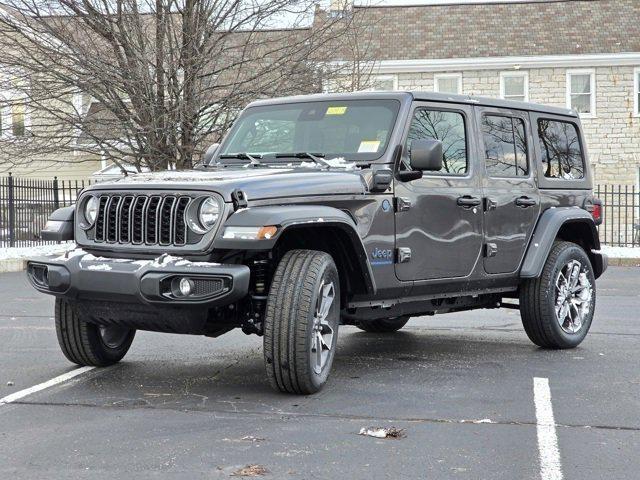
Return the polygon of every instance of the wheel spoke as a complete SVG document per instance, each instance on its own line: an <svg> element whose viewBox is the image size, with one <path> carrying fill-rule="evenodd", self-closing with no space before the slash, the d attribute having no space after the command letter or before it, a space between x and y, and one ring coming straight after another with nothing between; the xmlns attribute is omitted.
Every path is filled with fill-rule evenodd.
<svg viewBox="0 0 640 480"><path fill-rule="evenodd" d="M313 368L316 374L320 374L324 368L334 344L334 328L330 319L330 315L335 297L335 289L333 283L323 283L319 287L316 305L316 313L314 319L312 335L313 335L311 349Z"/></svg>
<svg viewBox="0 0 640 480"><path fill-rule="evenodd" d="M322 325L323 329L320 333L320 337L323 345L327 350L331 350L333 341L333 330L327 323Z"/></svg>
<svg viewBox="0 0 640 480"><path fill-rule="evenodd" d="M579 262L575 261L571 264L570 268L569 285L570 290L574 289L578 283L580 273L581 265Z"/></svg>
<svg viewBox="0 0 640 480"><path fill-rule="evenodd" d="M561 270L556 281L556 289L560 292L563 288L567 283L567 282L566 278L562 272Z"/></svg>
<svg viewBox="0 0 640 480"><path fill-rule="evenodd" d="M327 285L323 285L320 290L321 293L319 301L319 305L317 311L317 316L323 321L328 315L334 299L334 290L333 283Z"/></svg>
<svg viewBox="0 0 640 480"><path fill-rule="evenodd" d="M317 374L321 373L323 365L323 356L322 341L320 332L315 332L314 344L315 356L315 361L314 370Z"/></svg>

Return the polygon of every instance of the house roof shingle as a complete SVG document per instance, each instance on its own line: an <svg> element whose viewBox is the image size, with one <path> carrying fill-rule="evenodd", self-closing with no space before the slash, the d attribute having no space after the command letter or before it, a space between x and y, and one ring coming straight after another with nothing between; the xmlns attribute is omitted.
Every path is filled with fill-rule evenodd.
<svg viewBox="0 0 640 480"><path fill-rule="evenodd" d="M365 22L371 23L373 43L372 56L378 60L430 59L484 57L620 53L625 52L640 52L640 0L533 0L527 3L516 2L512 3L396 6L354 6L356 13L365 16Z"/></svg>

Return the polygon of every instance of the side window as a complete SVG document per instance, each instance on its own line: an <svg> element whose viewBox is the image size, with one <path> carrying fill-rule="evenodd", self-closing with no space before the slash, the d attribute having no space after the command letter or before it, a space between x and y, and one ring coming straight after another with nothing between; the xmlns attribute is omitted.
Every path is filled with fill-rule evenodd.
<svg viewBox="0 0 640 480"><path fill-rule="evenodd" d="M468 166L465 121L463 114L459 112L448 111L425 108L417 108L414 113L407 140L407 150L410 151L412 141L418 139L433 139L440 140L443 145L443 166L440 172L429 172L443 174L464 175L468 170Z"/></svg>
<svg viewBox="0 0 640 480"><path fill-rule="evenodd" d="M544 173L545 178L571 179L584 179L584 159L577 128L573 123L553 120L538 119L538 133Z"/></svg>
<svg viewBox="0 0 640 480"><path fill-rule="evenodd" d="M527 150L525 123L521 118L493 115L483 115L482 122L483 139L485 148L485 163L488 176L496 177L511 177L524 176L528 175Z"/></svg>

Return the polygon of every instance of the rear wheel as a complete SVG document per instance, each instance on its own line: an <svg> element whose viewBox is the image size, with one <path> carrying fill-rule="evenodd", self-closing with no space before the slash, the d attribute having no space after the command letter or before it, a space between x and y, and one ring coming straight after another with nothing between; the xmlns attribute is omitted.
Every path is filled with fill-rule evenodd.
<svg viewBox="0 0 640 480"><path fill-rule="evenodd" d="M79 365L102 367L111 365L121 360L129 349L135 335L135 330L114 326L102 326L84 321L79 316L71 303L65 300L57 298L55 304L55 322L58 341L62 351L68 360Z"/></svg>
<svg viewBox="0 0 640 480"><path fill-rule="evenodd" d="M561 349L576 347L583 341L588 332L592 322L596 298L595 279L589 258L583 249L576 244L564 241L555 243L551 250L540 277L524 281L520 289L520 309L523 325L528 336L532 342L541 347Z"/></svg>
<svg viewBox="0 0 640 480"><path fill-rule="evenodd" d="M372 333L390 333L398 331L406 325L410 318L409 316L401 316L385 319L381 319L365 321L360 321L356 323L356 327L364 331Z"/></svg>
<svg viewBox="0 0 640 480"><path fill-rule="evenodd" d="M306 394L317 392L326 383L335 354L340 314L340 289L338 273L332 257L327 253L309 250L295 250L286 253L280 261L272 280L265 313L263 342L266 371L272 387L285 393Z"/></svg>

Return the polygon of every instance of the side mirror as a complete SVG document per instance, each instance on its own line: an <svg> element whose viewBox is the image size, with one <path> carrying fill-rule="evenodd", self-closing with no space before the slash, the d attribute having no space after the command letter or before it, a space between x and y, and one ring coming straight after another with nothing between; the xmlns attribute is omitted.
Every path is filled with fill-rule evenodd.
<svg viewBox="0 0 640 480"><path fill-rule="evenodd" d="M206 151L203 157L203 164L209 164L216 153L218 148L220 144L218 143L213 143Z"/></svg>
<svg viewBox="0 0 640 480"><path fill-rule="evenodd" d="M416 139L411 143L410 162L412 169L422 171L440 171L443 164L443 149L441 141L432 139Z"/></svg>

